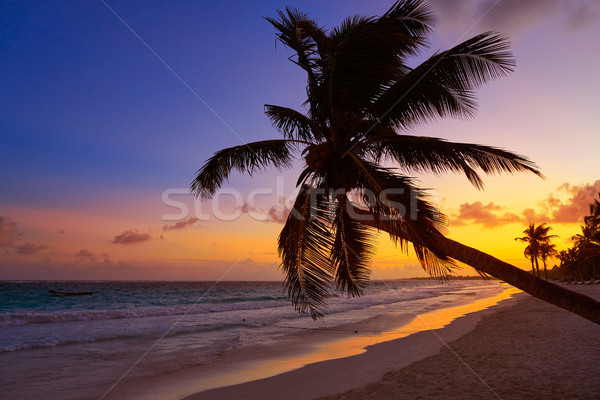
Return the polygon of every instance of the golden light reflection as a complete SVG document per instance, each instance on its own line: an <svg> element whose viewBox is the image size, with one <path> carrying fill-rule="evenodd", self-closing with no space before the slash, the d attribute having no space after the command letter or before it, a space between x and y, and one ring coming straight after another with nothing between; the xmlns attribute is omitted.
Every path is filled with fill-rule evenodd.
<svg viewBox="0 0 600 400"><path fill-rule="evenodd" d="M467 314L488 308L505 299L509 298L521 290L508 286L503 292L495 296L483 298L470 303L441 309L417 315L409 322L392 330L369 334L359 332L354 336L320 343L313 351L300 355L287 356L260 362L248 363L241 369L224 373L217 376L205 377L201 381L196 381L193 389L197 391L249 382L276 375L297 369L309 364L329 360L353 356L366 352L369 346L405 337L418 332L443 328L454 320Z"/></svg>

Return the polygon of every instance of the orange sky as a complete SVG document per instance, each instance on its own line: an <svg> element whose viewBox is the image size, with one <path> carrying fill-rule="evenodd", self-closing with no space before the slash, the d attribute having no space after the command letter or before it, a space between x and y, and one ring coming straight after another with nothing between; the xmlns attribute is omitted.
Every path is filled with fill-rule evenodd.
<svg viewBox="0 0 600 400"><path fill-rule="evenodd" d="M138 211L127 209L120 213L110 209L100 212L96 210L35 209L3 205L12 222L17 222L12 244L3 248L2 279L193 279L207 280L217 279L224 273L226 279L282 279L277 267L276 242L282 223L275 221L259 221L244 213L234 220L220 221L211 216L209 221L196 221L192 210L182 219L175 221L163 221L162 217L175 213L174 209L161 204L153 206L155 198L138 199ZM569 237L578 232L579 217L587 211L587 204L600 189L600 183L564 187L552 193L541 193L535 201L515 199L517 193L527 190L510 184L511 177L495 178L493 184L506 179L504 186L512 189L505 196L489 198L490 192L484 192L474 198L468 185L461 185L463 193L438 199L450 220L448 236L526 269L529 262L522 256L524 245L513 240L524 229L527 219L523 213L528 207L535 210L534 222L548 222L559 237L555 240L560 250L569 245ZM382 234L373 264L375 271L373 278L397 278L424 275L414 257L405 255ZM222 212L234 216L240 213L231 209L228 205L222 205ZM472 268L464 268L458 274L473 274ZM258 207L254 214L266 216L265 210ZM204 204L205 211L211 209L209 202ZM522 181L532 180L535 185L535 178L521 178Z"/></svg>
<svg viewBox="0 0 600 400"><path fill-rule="evenodd" d="M165 217L177 211L163 203L163 193L172 188L184 193L195 172L212 153L224 147L278 136L261 111L264 103L296 107L303 102L304 78L290 62L284 49L273 50L273 31L260 17L273 14L273 4L258 2L252 6L243 3L226 18L219 12L166 6L174 24L153 23L164 14L116 4L117 12L124 10L129 21L211 108L211 112L111 15L92 9L81 11L109 36L87 31L86 24L70 26L71 15L58 9L51 17L36 9L28 10L40 25L11 25L16 45L1 56L10 62L5 66L7 108L2 111L3 191L0 195L0 279L258 279L282 279L275 244L282 225L269 211L281 197L293 193L298 167L280 176L275 170L251 178L233 173L225 188L238 190L244 203L252 189L273 189L271 196L258 196L250 206L269 221L257 221L224 197L218 206L225 212L242 214L230 222L216 219L196 220L189 194L171 197L186 202L190 210L175 221ZM417 177L450 220L448 236L523 268L530 267L523 255L524 244L513 241L530 222L551 224L559 250L568 246L591 202L600 189L598 149L600 145L598 104L600 59L597 42L600 35L599 13L583 13L585 7L600 11L593 3L582 2L579 9L564 2L502 2L482 19L476 18L476 1L458 0L453 9L441 0L433 0L440 19L429 54L491 28L508 34L518 64L515 72L478 90L480 107L475 119L436 121L413 130L413 134L502 147L529 157L540 166L546 180L530 175L485 177L486 191L477 191L460 175ZM397 278L424 275L414 258L403 254L382 237L374 263L374 278ZM392 1L297 4L330 26L349 13L382 13ZM206 63L205 52L216 51L208 37L220 37L222 41L214 63ZM52 40L56 51L39 60L30 58L47 49L46 40ZM180 39L199 29L210 25L212 36L196 34L188 41ZM83 49L75 38L92 35ZM204 211L211 209L210 202L201 206ZM474 274L468 267L459 274ZM250 48L255 53L239 55Z"/></svg>

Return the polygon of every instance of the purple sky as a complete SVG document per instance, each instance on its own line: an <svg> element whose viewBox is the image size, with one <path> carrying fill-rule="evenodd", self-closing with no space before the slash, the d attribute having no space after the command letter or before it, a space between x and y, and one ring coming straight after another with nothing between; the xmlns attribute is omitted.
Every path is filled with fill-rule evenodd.
<svg viewBox="0 0 600 400"><path fill-rule="evenodd" d="M393 1L249 1L143 2L108 0L103 1L13 1L3 2L0 23L0 137L1 170L0 215L19 223L18 245L39 246L32 251L61 253L60 245L48 237L50 216L76 211L89 218L114 216L113 232L103 243L126 231L147 230L149 225L161 226L161 193L168 188L187 188L196 171L215 150L278 135L262 112L265 103L299 108L304 99L305 75L286 58L291 54L279 43L276 47L273 28L262 18L289 4L315 16L321 25L332 26L351 14L383 14ZM486 192L477 192L461 177L421 177L425 186L439 189L433 192L449 214L458 213L460 203L494 202L514 213L533 207L564 183L592 184L599 178L600 116L598 112L600 57L600 5L597 1L537 0L459 0L455 1L431 0L440 20L426 56L487 30L497 30L510 36L518 66L511 76L485 86L480 92L480 112L470 121L441 121L415 130L415 134L500 146L527 155L541 166L547 181L528 176L488 178ZM274 175L265 174L253 180L235 174L229 185L243 191L260 186L275 187ZM295 179L286 179L286 191L291 191ZM24 222L35 209L41 217ZM16 258L17 249L5 252Z"/></svg>

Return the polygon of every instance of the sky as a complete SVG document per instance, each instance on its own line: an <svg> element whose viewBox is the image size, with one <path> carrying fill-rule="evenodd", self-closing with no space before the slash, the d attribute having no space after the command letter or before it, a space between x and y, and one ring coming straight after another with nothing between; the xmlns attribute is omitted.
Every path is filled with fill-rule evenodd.
<svg viewBox="0 0 600 400"><path fill-rule="evenodd" d="M282 280L275 244L293 192L300 164L283 174L273 170L250 177L233 173L222 194L211 201L197 202L187 192L195 173L216 150L252 141L279 137L262 111L265 103L301 109L305 94L305 75L287 58L292 54L275 40L274 30L264 19L287 5L301 9L329 28L353 14L382 15L393 1L190 1L184 2L107 0L103 1L3 1L0 5L0 134L0 279ZM559 250L567 247L600 187L599 135L600 53L596 39L600 34L600 5L597 1L539 0L430 0L439 20L425 52L411 61L413 67L434 53L488 30L500 31L510 38L517 65L513 74L480 88L478 114L470 120L439 120L413 129L412 134L501 147L527 156L541 167L545 180L530 174L487 177L485 191L478 191L462 175L416 176L449 219L448 236L525 269L524 245L514 241L530 222L551 224ZM397 249L382 235L373 264L373 279L425 276L414 257ZM467 266L459 274L474 274Z"/></svg>

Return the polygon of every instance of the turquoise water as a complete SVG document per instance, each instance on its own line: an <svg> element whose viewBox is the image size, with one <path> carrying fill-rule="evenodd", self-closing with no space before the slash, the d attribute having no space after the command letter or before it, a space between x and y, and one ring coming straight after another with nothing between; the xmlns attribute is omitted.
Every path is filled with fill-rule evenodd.
<svg viewBox="0 0 600 400"><path fill-rule="evenodd" d="M56 281L10 282L0 282L0 313L69 311L84 310L124 310L136 307L170 307L195 304L223 304L255 301L286 300L280 282L162 282L146 281L142 282L120 281ZM94 296L78 297L68 297L52 296L48 290L71 292L93 292Z"/></svg>
<svg viewBox="0 0 600 400"><path fill-rule="evenodd" d="M294 312L279 282L176 282L37 281L33 282L0 282L0 351L16 351L29 348L58 346L69 343L81 343L120 338L153 337L168 330L171 336L203 331L205 341L218 348L228 347L227 340L238 341L227 336L235 327L258 328L284 321L300 321L308 329L316 324L309 317ZM331 294L328 313L323 324L335 324L340 318L348 318L347 311L353 311L352 319L365 318L373 313L371 307L384 304L399 304L419 299L432 299L469 287L486 286L489 282L457 281L447 285L434 281L400 280L372 283L361 298L347 298ZM52 296L48 290L71 292L94 292L92 296Z"/></svg>
<svg viewBox="0 0 600 400"><path fill-rule="evenodd" d="M247 351L275 344L306 337L310 343L331 339L332 335L354 334L357 325L362 332L379 332L383 328L372 321L393 320L399 315L406 315L409 320L417 314L441 307L455 300L497 295L505 289L496 281L452 281L448 283L426 280L372 281L361 298L349 298L331 294L327 313L322 321L315 322L309 316L296 313L285 295L280 282L72 282L66 281L0 282L0 364L5 366L0 377L0 397L21 399L46 397L56 399L97 398L134 364L126 379L137 380L173 373L191 368L203 368L208 371L234 354L245 355ZM49 290L95 292L92 296L59 297L50 295ZM134 363L150 350L143 363ZM80 394L83 387L87 396Z"/></svg>

